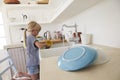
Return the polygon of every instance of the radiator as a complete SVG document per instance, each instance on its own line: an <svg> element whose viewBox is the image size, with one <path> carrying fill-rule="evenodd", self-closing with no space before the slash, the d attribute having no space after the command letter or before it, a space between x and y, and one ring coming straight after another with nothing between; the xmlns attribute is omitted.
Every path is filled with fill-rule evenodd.
<svg viewBox="0 0 120 80"><path fill-rule="evenodd" d="M21 45L9 45L4 47L6 48L4 49L7 49L8 53L11 57L15 66L18 71L23 72L27 72L26 65L26 53L24 47Z"/></svg>

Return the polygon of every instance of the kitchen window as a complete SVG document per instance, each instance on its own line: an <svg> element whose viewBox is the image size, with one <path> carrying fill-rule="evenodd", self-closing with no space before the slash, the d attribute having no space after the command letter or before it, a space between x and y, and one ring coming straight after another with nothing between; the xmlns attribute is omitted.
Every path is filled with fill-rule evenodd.
<svg viewBox="0 0 120 80"><path fill-rule="evenodd" d="M5 31L3 23L2 13L0 11L0 49L3 49L4 45L6 45L6 40Z"/></svg>

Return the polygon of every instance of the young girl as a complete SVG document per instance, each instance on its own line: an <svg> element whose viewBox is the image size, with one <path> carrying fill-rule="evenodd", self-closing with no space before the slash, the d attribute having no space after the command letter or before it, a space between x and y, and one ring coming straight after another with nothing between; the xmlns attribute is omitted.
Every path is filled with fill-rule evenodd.
<svg viewBox="0 0 120 80"><path fill-rule="evenodd" d="M36 37L41 29L41 27L37 22L33 21L31 21L28 25L27 29L25 31L25 44L27 52L27 60L26 64L28 72L28 75L29 73L32 79L33 80L38 80L39 76L39 48L41 48L45 46L47 46L47 44L45 43L40 43L36 38ZM27 30L29 33L29 35L26 34Z"/></svg>

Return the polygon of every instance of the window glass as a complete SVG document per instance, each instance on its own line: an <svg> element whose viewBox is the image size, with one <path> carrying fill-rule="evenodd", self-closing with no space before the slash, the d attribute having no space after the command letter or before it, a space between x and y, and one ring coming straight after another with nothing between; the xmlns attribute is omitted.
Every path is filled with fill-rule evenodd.
<svg viewBox="0 0 120 80"><path fill-rule="evenodd" d="M4 27L1 23L0 26L0 37L5 37Z"/></svg>
<svg viewBox="0 0 120 80"><path fill-rule="evenodd" d="M0 11L0 24L3 24L2 13Z"/></svg>
<svg viewBox="0 0 120 80"><path fill-rule="evenodd" d="M4 27L3 22L2 13L0 11L0 49L3 49L4 47L5 44L6 46L6 39Z"/></svg>

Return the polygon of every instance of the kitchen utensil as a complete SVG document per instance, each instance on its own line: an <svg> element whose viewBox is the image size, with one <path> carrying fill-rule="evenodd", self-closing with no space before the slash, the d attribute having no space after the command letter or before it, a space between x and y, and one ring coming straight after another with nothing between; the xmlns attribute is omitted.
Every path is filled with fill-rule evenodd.
<svg viewBox="0 0 120 80"><path fill-rule="evenodd" d="M81 36L82 32L76 32L78 33L73 33L73 37L74 39L78 37L79 41L78 39L78 42L81 42ZM76 36L76 34L77 34L77 35Z"/></svg>
<svg viewBox="0 0 120 80"><path fill-rule="evenodd" d="M50 31L46 31L44 34L44 36L46 40L50 40L51 38L51 36Z"/></svg>
<svg viewBox="0 0 120 80"><path fill-rule="evenodd" d="M90 47L84 46L77 46L79 47L74 47L66 51L65 52L65 53L58 58L58 67L63 70L68 71L74 71L79 70L88 66L94 62L97 57L97 51L94 49Z"/></svg>

